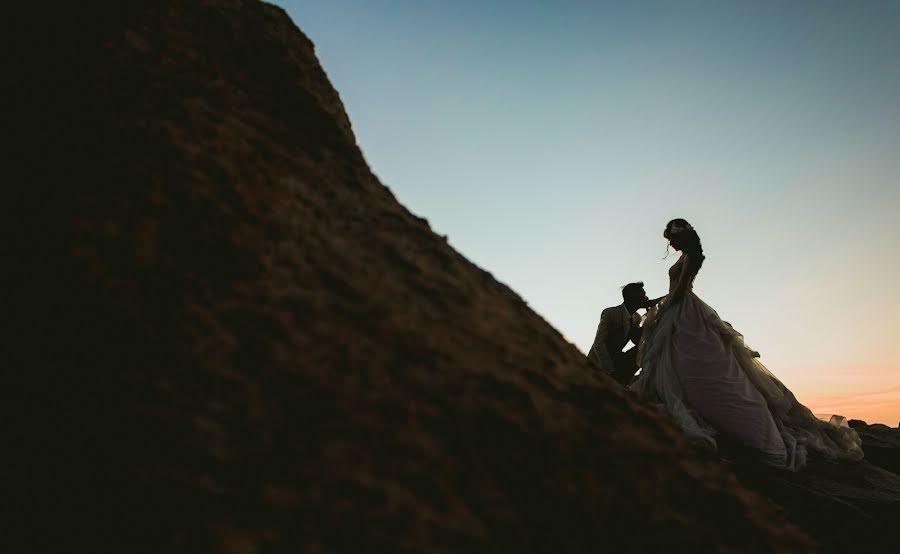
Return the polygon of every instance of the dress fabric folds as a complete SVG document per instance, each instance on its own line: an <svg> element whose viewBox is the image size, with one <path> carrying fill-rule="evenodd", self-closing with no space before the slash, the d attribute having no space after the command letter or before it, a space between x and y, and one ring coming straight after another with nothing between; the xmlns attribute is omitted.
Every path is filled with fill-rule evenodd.
<svg viewBox="0 0 900 554"><path fill-rule="evenodd" d="M860 460L863 456L860 438L852 428L820 420L794 397L792 392L759 361L758 354L745 345L742 335L721 319L715 310L700 299L690 288L682 299L663 311L661 304L648 311L638 352L638 364L643 369L629 388L668 410L690 441L715 450L718 437L753 451L764 463L796 471L806 464L807 452L811 450L831 461ZM676 286L684 261L683 255L669 270L671 293Z"/></svg>

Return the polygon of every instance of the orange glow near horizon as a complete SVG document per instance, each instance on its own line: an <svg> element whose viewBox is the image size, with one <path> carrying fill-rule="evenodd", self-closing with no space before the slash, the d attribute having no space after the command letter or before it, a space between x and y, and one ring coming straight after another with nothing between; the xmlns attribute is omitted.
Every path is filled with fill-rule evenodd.
<svg viewBox="0 0 900 554"><path fill-rule="evenodd" d="M800 402L805 405L815 414L826 419L831 415L840 415L850 419L857 419L865 421L870 424L878 422L895 428L900 422L900 387L895 376L900 372L899 367L873 367L836 370L832 368L819 368L807 367L788 372L793 378L787 385L795 394Z"/></svg>
<svg viewBox="0 0 900 554"><path fill-rule="evenodd" d="M827 416L835 414L844 416L850 419L859 419L870 423L881 423L892 427L900 425L900 415L898 415L898 405L900 405L900 387L881 391L877 391L845 395L836 394L810 397L807 401L807 405L815 414Z"/></svg>

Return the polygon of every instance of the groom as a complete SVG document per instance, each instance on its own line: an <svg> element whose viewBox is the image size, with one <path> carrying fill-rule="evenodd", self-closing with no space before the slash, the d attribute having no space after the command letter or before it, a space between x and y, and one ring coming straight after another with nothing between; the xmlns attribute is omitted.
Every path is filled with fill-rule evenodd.
<svg viewBox="0 0 900 554"><path fill-rule="evenodd" d="M637 346L634 346L623 353L623 347L630 341L635 345L639 343L642 330L640 324L641 319L636 310L649 307L652 303L646 294L642 281L625 285L622 290L624 304L603 309L593 344L587 356L592 365L600 371L609 375L620 383L627 386L638 369L636 364Z"/></svg>

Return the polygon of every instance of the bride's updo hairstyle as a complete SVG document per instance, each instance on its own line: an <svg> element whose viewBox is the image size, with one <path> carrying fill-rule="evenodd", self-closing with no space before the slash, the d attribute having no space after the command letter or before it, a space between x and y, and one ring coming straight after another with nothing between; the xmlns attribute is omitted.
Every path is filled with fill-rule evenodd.
<svg viewBox="0 0 900 554"><path fill-rule="evenodd" d="M700 238L692 226L685 220L680 218L669 221L664 231L663 235L671 243L676 240L680 249L688 255L688 260L691 265L690 270L692 274L696 274L702 265L705 258Z"/></svg>

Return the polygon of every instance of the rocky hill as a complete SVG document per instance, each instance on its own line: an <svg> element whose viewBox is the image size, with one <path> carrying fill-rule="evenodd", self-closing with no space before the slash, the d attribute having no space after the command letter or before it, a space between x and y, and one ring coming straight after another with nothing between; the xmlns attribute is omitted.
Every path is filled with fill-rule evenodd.
<svg viewBox="0 0 900 554"><path fill-rule="evenodd" d="M340 100L315 57L313 44L280 9L253 0L137 1L32 4L12 11L7 132L11 138L7 230L8 320L14 322L8 387L19 399L9 403L14 484L7 502L16 507L29 551L154 552L591 552L604 551L806 551L843 545L812 513L822 496L839 503L834 518L853 512L857 540L886 545L885 525L898 505L890 498L897 476L868 464L820 469L798 476L749 470L692 452L669 419L608 380L591 374L583 356L512 291L466 260L400 204L367 168ZM853 503L854 490L871 496Z"/></svg>

